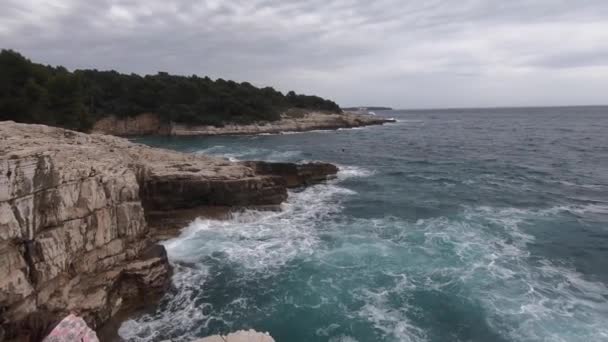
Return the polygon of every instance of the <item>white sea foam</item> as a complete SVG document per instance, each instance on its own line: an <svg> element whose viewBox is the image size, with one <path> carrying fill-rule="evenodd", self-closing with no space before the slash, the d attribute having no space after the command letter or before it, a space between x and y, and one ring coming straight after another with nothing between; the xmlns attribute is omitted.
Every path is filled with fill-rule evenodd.
<svg viewBox="0 0 608 342"><path fill-rule="evenodd" d="M257 277L278 272L295 259L312 257L323 267L339 274L336 278L328 277L314 284L309 280L308 288L314 292L342 293L346 288L359 305L354 312L345 313L353 320L368 322L385 340L422 341L429 339L425 330L417 325L414 319L423 310L408 298L417 291L436 291L451 296L470 296L470 302L481 305L484 311L484 324L509 341L599 341L608 339L608 289L604 284L587 279L575 270L532 253L530 247L537 239L525 228L529 220L546 219L567 213L581 214L606 214L606 207L598 204L583 206L558 206L539 210L514 208L468 207L453 217L434 217L411 222L395 217L334 222L342 209L341 200L356 193L339 185L343 179L372 176L374 171L358 167L341 166L337 180L292 193L280 212L247 211L235 215L228 221L197 220L184 230L180 237L166 242L169 257L176 267L173 281L177 292L167 300L162 311L125 322L119 331L122 337L131 341L157 341L160 331L178 341L192 340L192 334L217 321L232 327L232 317L238 312L254 310L256 304L246 298L236 297L220 308L213 308L195 294L208 280L208 269L184 265L202 265L205 257L233 265L240 278ZM382 265L381 274L393 280L380 285L367 283L365 272L375 272L360 267L374 257L378 259L374 264ZM341 326L328 321L326 326L316 330L316 335L335 341L356 341L353 337L346 335L331 337L340 332ZM290 303L296 308L315 308L327 305L342 305L326 293L311 304ZM333 234L341 243L325 251L318 251L323 239L322 234ZM354 283L344 283L349 275L355 275ZM397 305L393 298L401 298Z"/></svg>
<svg viewBox="0 0 608 342"><path fill-rule="evenodd" d="M399 294L404 290L403 283L398 282L395 286L389 289L383 289L379 291L363 290L357 297L365 302L364 306L358 311L358 315L372 323L374 327L385 334L385 337L399 341L410 342L414 342L426 341L427 337L425 331L411 323L409 316L410 306L402 305L398 308L390 304L390 298L391 294L395 293Z"/></svg>
<svg viewBox="0 0 608 342"><path fill-rule="evenodd" d="M389 267L383 260L400 265L385 275L395 276L403 272L401 280L382 288L365 288L357 292L358 298L365 303L359 312L360 316L368 320L390 340L422 340L426 335L411 319L411 310L420 309L407 304L396 307L389 298L408 296L415 291L439 291L449 297L467 295L472 302L481 304L484 308L485 324L505 339L517 341L599 341L608 336L608 287L603 283L590 280L565 264L556 264L550 260L531 252L529 246L536 243L536 237L526 230L531 220L544 220L575 210L586 212L603 210L593 207L560 206L543 209L494 208L486 206L465 209L455 217L437 217L409 222L391 216L381 219L356 219L350 230L364 230L360 234L368 236L365 244L358 244L357 253L370 246L378 245L369 233L374 233L377 239L384 240L386 248L376 248L372 254L381 259L375 262ZM459 294L452 292L458 288L467 290ZM355 266L360 258L350 262ZM349 239L357 239L352 232Z"/></svg>
<svg viewBox="0 0 608 342"><path fill-rule="evenodd" d="M521 221L527 218L540 217L550 217L562 213L568 213L580 215L584 215L589 213L596 214L608 214L608 205L604 204L587 204L585 205L563 205L551 207L543 209L528 209L510 208L498 210L488 207L480 207L478 210L486 212L493 212L502 220L509 218Z"/></svg>
<svg viewBox="0 0 608 342"><path fill-rule="evenodd" d="M425 231L425 245L432 249L440 248L438 244L452 248L459 261L457 264L445 269L451 278L457 278L471 288L477 298L482 301L488 313L488 324L507 338L519 341L543 340L550 341L596 341L608 335L608 289L604 284L587 280L579 273L569 268L553 264L550 260L531 255L527 245L535 241L533 236L522 230L521 225L528 219L553 215L573 208L567 207L557 207L540 210L531 210L510 208L504 209L483 207L466 209L463 215L465 223L441 218L420 221L416 224Z"/></svg>
<svg viewBox="0 0 608 342"><path fill-rule="evenodd" d="M318 336L322 336L324 337L329 336L336 330L340 328L340 325L338 324L332 323L327 326L320 328L317 329L315 334Z"/></svg>
<svg viewBox="0 0 608 342"><path fill-rule="evenodd" d="M589 205L574 207L569 207L569 210L575 213L580 214L592 213L597 214L608 214L608 205L593 204L589 204Z"/></svg>
<svg viewBox="0 0 608 342"><path fill-rule="evenodd" d="M213 314L213 308L207 303L200 303L195 300L197 292L207 280L208 272L207 268L198 266L194 267L177 264L173 264L174 270L174 275L172 279L175 292L170 301L164 301L164 306L162 314L150 314L140 317L136 320L132 319L123 323L118 332L121 337L127 341L140 342L156 341L160 340L161 334L178 336L172 340L178 342L193 340L188 334L179 336L182 331L192 332L206 326L213 320L222 320L222 318Z"/></svg>
<svg viewBox="0 0 608 342"><path fill-rule="evenodd" d="M422 123L426 122L424 120L408 119L398 119L395 121L402 123Z"/></svg>
<svg viewBox="0 0 608 342"><path fill-rule="evenodd" d="M358 342L358 340L351 336L346 335L343 335L339 336L330 338L329 342Z"/></svg>
<svg viewBox="0 0 608 342"><path fill-rule="evenodd" d="M350 178L365 177L369 177L375 174L375 171L359 167L354 166L342 165L337 165L339 168L338 178L342 180Z"/></svg>
<svg viewBox="0 0 608 342"><path fill-rule="evenodd" d="M355 195L354 191L339 186L336 181L309 187L299 192L291 192L288 201L282 205L282 212L257 211L251 210L235 214L228 220L209 220L197 219L186 228L179 237L164 242L170 259L175 268L173 279L175 294L167 296L162 305L162 310L124 322L119 331L120 336L125 340L141 342L158 340L162 331L163 336L172 336L172 341L188 341L195 337L194 333L204 328L214 321L220 321L230 327L232 323L230 317L244 310L252 310L254 305L243 298L237 298L217 311L208 303L202 302L197 294L208 279L209 270L204 267L199 267L207 257L236 265L241 278L254 278L272 273L296 258L305 257L313 253L319 241L316 225L323 222L341 210L341 199L346 196Z"/></svg>
<svg viewBox="0 0 608 342"><path fill-rule="evenodd" d="M195 153L213 155L225 157L231 161L254 160L261 160L275 162L286 161L298 157L301 153L301 151L292 150L286 151L279 151L263 148L242 148L228 147L221 145L211 147L198 151Z"/></svg>
<svg viewBox="0 0 608 342"><path fill-rule="evenodd" d="M296 256L307 255L313 252L318 239L315 229L316 225L327 216L340 210L339 202L329 200L338 196L353 195L353 191L331 184L310 187L298 193L292 193L280 212L247 211L234 214L230 220L221 221L197 219L178 238L167 241L165 245L169 254L172 259L190 262L200 261L200 257L220 252L230 261L249 269L263 269L281 266Z"/></svg>
<svg viewBox="0 0 608 342"><path fill-rule="evenodd" d="M361 317L372 323L375 328L383 333L385 339L409 342L419 342L427 340L426 332L411 322L410 317L410 312L412 308L408 305L402 304L397 306L391 302L391 296L401 296L414 290L416 287L408 278L406 274L393 274L389 272L387 275L396 279L396 281L391 287L371 290L372 289L363 289L354 295L365 303L359 310L357 314Z"/></svg>

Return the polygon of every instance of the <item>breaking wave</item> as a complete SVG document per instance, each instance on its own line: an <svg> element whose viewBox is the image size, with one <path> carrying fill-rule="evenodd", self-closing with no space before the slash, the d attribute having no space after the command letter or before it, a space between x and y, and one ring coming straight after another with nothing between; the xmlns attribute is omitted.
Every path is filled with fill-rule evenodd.
<svg viewBox="0 0 608 342"><path fill-rule="evenodd" d="M301 155L301 151L279 151L263 148L237 148L229 146L218 145L196 151L197 154L221 156L233 161L252 160L260 160L276 162L289 160L297 157Z"/></svg>
<svg viewBox="0 0 608 342"><path fill-rule="evenodd" d="M563 114L553 121L554 108L549 116L530 115L526 110L501 110L494 115L457 113L396 113L398 124L334 134L302 134L293 136L190 139L183 148L240 160L299 161L316 158L342 163L337 179L292 193L280 212L244 211L225 221L196 219L178 238L165 242L174 269L173 288L157 309L124 322L119 334L129 341L190 341L196 337L248 328L270 332L278 342L426 341L569 342L608 341L608 274L605 270L608 212L606 165L600 146L606 146L605 109L583 121L579 115ZM578 127L564 136L563 128ZM367 169L348 165L368 165Z"/></svg>
<svg viewBox="0 0 608 342"><path fill-rule="evenodd" d="M482 207L465 207L456 218L438 217L411 222L393 217L377 219L351 219L341 216L342 202L357 193L339 185L342 180L354 177L370 177L374 172L365 169L343 166L337 180L292 193L280 212L247 211L233 215L231 219L223 221L198 219L188 226L179 237L164 243L175 269L173 280L175 291L164 299L160 310L123 323L119 334L128 341L153 341L169 337L174 341L185 341L219 331L241 328L241 311L258 312L277 308L258 308L255 296L235 294L220 305L204 295L207 284L230 271L235 282L256 286L250 291L262 291L264 280L285 272L294 260L308 260L324 278L308 280L307 291L318 291L318 303L309 307L318 309L322 306L342 307L342 315L353 321L372 326L378 339L389 341L428 341L433 327L424 322L424 309L416 293L437 293L446 297L461 296L472 305L480 305L486 313L485 323L497 338L518 341L596 341L608 338L608 289L601 283L588 280L571 268L532 254L528 248L536 239L523 228L528 221L562 213L605 209L593 207L554 207L540 210ZM316 330L316 337L330 341L357 341L343 331L344 321ZM332 299L332 290L350 288L349 298ZM380 284L375 284L376 277L385 280Z"/></svg>
<svg viewBox="0 0 608 342"><path fill-rule="evenodd" d="M201 300L201 290L212 276L208 265L229 265L239 278L248 278L252 280L278 272L295 258L303 258L312 254L320 241L318 226L342 210L341 200L357 193L339 186L336 181L309 187L301 191L291 192L288 200L282 204L280 212L250 210L233 214L229 220L197 219L184 229L179 237L164 242L175 272L173 283L175 290L165 298L156 312L123 323L119 331L121 337L129 341L155 341L162 337L171 337L173 341L188 341L197 336L196 332L209 327L214 322L222 321L224 326L231 326L234 313L253 304L244 298L235 298L221 308L216 308L210 303ZM347 172L339 174L339 180L365 175L368 171L353 167L346 167Z"/></svg>

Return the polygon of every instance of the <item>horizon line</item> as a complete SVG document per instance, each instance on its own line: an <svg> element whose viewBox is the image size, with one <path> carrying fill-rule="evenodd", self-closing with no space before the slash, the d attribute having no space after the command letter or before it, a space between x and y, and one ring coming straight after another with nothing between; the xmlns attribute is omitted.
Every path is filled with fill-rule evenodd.
<svg viewBox="0 0 608 342"><path fill-rule="evenodd" d="M417 110L421 111L442 110L459 110L482 109L530 109L553 108L575 108L598 107L608 107L608 104L591 104L587 105L529 105L497 106L481 106L477 107L473 106L453 107L424 107L398 108L386 105L384 106L345 106L340 108L361 108L382 107L393 108L390 110L397 111L412 111Z"/></svg>

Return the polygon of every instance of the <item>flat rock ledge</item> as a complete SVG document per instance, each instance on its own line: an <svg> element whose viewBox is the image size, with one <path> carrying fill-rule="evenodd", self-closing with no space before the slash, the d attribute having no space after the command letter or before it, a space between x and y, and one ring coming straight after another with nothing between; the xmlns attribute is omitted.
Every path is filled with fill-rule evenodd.
<svg viewBox="0 0 608 342"><path fill-rule="evenodd" d="M188 213L181 218L191 219L211 211L248 207L275 208L288 197L287 188L302 186L330 178L338 172L337 168L331 164L315 163L301 165L254 162L234 163L222 158L180 153L132 143L122 138L96 134L90 135L47 126L0 122L0 275L0 340L39 341L64 317L76 313L95 331L118 313L138 308L142 304L162 295L170 284L171 270L164 247L154 243L159 239L155 234L168 234L160 221L180 212Z"/></svg>
<svg viewBox="0 0 608 342"><path fill-rule="evenodd" d="M153 135L190 136L237 135L278 134L292 132L300 132L318 130L334 130L342 128L352 128L376 125L381 125L385 123L395 122L395 120L366 114L348 112L340 114L317 112L307 112L296 117L285 115L279 120L272 122L262 122L244 125L228 124L221 127L201 125L188 125L171 122L163 122L158 115L151 113L146 113L127 118L107 117L96 122L92 130L95 133L109 134L120 136Z"/></svg>
<svg viewBox="0 0 608 342"><path fill-rule="evenodd" d="M226 335L215 335L204 338L193 342L276 342L268 333L262 333L251 330L246 331L242 330Z"/></svg>

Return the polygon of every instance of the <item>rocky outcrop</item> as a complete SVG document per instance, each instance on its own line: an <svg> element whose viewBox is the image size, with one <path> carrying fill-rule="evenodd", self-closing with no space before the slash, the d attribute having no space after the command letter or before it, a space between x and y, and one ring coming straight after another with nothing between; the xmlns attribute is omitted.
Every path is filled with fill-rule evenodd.
<svg viewBox="0 0 608 342"><path fill-rule="evenodd" d="M129 118L119 119L113 116L102 119L95 124L92 131L98 133L122 136L145 135L203 136L216 135L243 135L266 134L278 134L288 132L298 132L316 130L333 130L341 128L351 128L382 124L395 121L391 119L387 119L371 115L352 113L334 114L318 112L309 112L295 116L283 115L280 120L272 122L262 122L248 125L228 124L221 127L188 125L179 123L165 123L156 115L148 113Z"/></svg>
<svg viewBox="0 0 608 342"><path fill-rule="evenodd" d="M72 311L78 312L94 327L102 323L136 296L162 291L168 285L170 270L165 253L149 244L148 230L139 193L139 168L111 152L111 147L86 135L49 127L2 123L0 129L0 272L0 298L1 326L7 339L14 338L37 340L37 336L57 319Z"/></svg>
<svg viewBox="0 0 608 342"><path fill-rule="evenodd" d="M30 125L2 122L0 126L0 275L0 335L8 339L17 338L39 340L40 334L70 312L78 313L93 328L98 327L118 312L163 292L169 283L171 271L164 248L154 244L160 225L154 225L153 220L168 217L179 211L187 211L191 220L209 207L229 208L255 206L276 206L287 198L287 186L298 186L330 177L338 170L327 164L296 165L264 163L233 163L225 159L180 153L138 145L117 137L85 134L41 125Z"/></svg>
<svg viewBox="0 0 608 342"><path fill-rule="evenodd" d="M176 124L172 124L170 134L178 136L203 135L243 135L266 134L278 134L288 132L299 132L317 130L333 130L341 128L351 128L382 124L395 121L392 119L387 119L371 115L350 113L337 114L333 114L317 112L310 112L300 116L292 117L285 115L278 121L244 125L226 125L222 127L208 126L197 126Z"/></svg>
<svg viewBox="0 0 608 342"><path fill-rule="evenodd" d="M101 119L95 123L92 132L120 136L131 136L154 135L168 135L170 132L170 125L162 121L158 115L151 113L142 113L142 114L132 117L119 118L115 116L109 116Z"/></svg>
<svg viewBox="0 0 608 342"><path fill-rule="evenodd" d="M287 187L292 188L309 185L327 180L329 178L334 178L338 171L338 168L334 165L327 163L311 163L305 164L283 163L276 163L257 161L251 161L245 162L243 164L253 169L258 174L279 176L285 180Z"/></svg>
<svg viewBox="0 0 608 342"><path fill-rule="evenodd" d="M226 335L215 335L211 336L195 341L196 342L276 342L270 335L266 333L262 333L251 330L246 331L242 330Z"/></svg>

